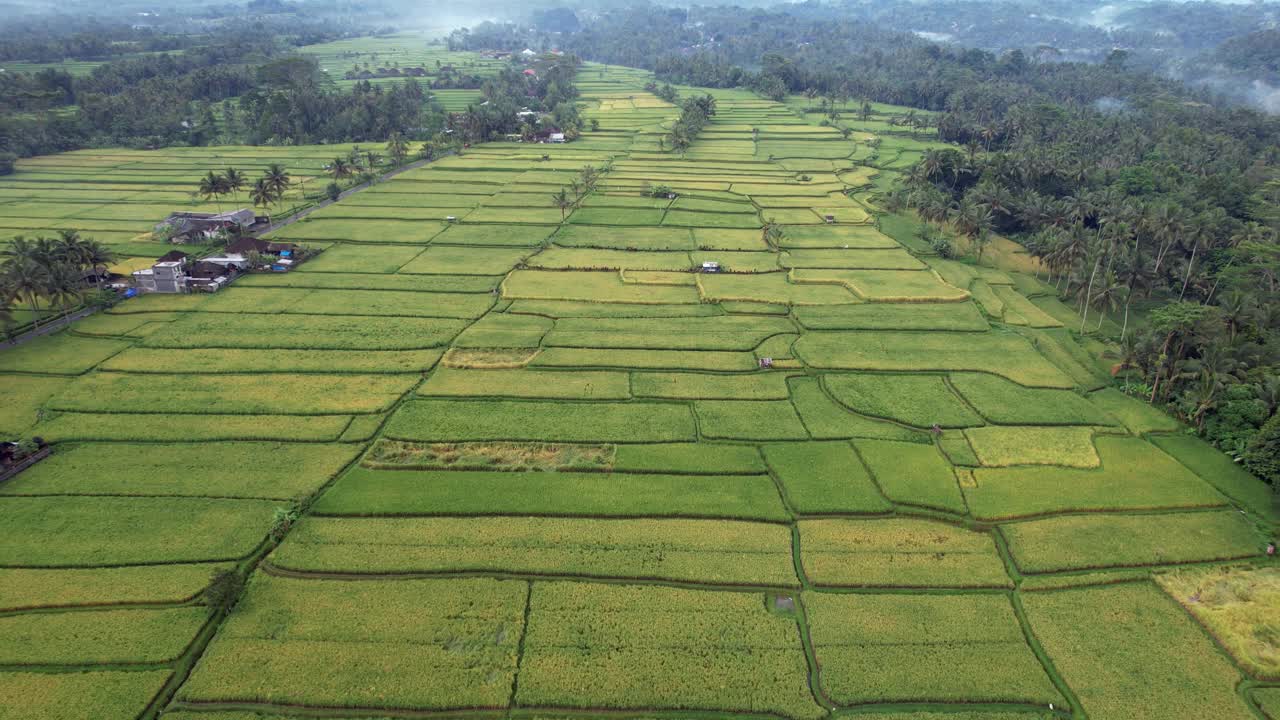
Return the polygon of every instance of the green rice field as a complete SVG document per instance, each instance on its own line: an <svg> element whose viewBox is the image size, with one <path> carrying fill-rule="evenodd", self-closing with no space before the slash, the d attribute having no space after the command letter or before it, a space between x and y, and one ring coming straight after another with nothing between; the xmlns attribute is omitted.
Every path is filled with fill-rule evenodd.
<svg viewBox="0 0 1280 720"><path fill-rule="evenodd" d="M43 437L53 454L0 487L0 720L300 720L307 718L722 720L1101 720L1280 717L1280 678L1263 672L1280 652L1275 605L1238 642L1216 636L1237 621L1175 589L1177 574L1265 570L1275 515L1267 487L1163 414L1101 381L1078 359L1089 355L1002 270L934 257L897 218L875 212L868 190L930 146L890 122L907 109L881 105L845 139L795 98L779 104L743 90L717 89L713 122L683 155L657 145L679 110L645 91L643 70L586 64L578 77L584 116L600 127L563 146L488 142L388 179L277 232L321 251L294 272L250 275L215 294L132 298L47 336L0 350L0 439ZM25 159L0 184L0 237L75 228L145 262L169 250L148 233L172 209L210 209L189 191L205 171L282 164L309 183L341 146L90 150ZM350 39L306 48L338 82L354 63L493 73L499 62L410 35ZM583 166L611 164L598 189L563 217L550 198ZM218 606L211 578L231 569L246 581L235 607ZM1262 602L1226 580L1204 599ZM470 91L440 91L448 109L466 107ZM645 197L648 184L670 186L676 199Z"/></svg>

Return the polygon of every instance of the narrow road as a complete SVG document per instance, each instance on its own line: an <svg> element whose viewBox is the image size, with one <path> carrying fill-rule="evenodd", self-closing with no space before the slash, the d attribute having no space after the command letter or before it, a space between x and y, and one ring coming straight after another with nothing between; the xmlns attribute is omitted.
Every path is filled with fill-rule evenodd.
<svg viewBox="0 0 1280 720"><path fill-rule="evenodd" d="M12 347L24 344L29 341L56 331L78 320L97 312L99 308L95 307L85 307L72 313L64 318L58 318L27 332L0 346L1 347Z"/></svg>
<svg viewBox="0 0 1280 720"><path fill-rule="evenodd" d="M337 199L324 199L313 206L272 224L267 228L256 233L256 237L265 235L290 225L306 217L312 213L359 192L405 172L423 167L431 162L452 154L452 152L448 152L430 160L418 160L385 173L368 182L349 188L341 193Z"/></svg>

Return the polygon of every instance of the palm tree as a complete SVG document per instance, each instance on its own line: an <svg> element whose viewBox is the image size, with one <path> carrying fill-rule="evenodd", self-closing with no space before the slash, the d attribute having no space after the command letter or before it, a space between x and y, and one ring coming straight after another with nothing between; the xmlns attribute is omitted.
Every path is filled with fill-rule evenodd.
<svg viewBox="0 0 1280 720"><path fill-rule="evenodd" d="M217 203L220 213L221 211L220 198L226 190L226 179L213 171L209 171L209 173L200 179L196 193L206 201L213 199Z"/></svg>
<svg viewBox="0 0 1280 720"><path fill-rule="evenodd" d="M1119 308L1121 298L1127 296L1128 292L1123 283L1119 282L1114 274L1109 274L1103 278L1101 286L1097 288L1092 297L1092 302L1099 307L1099 317L1095 332L1100 331L1108 311L1113 312Z"/></svg>
<svg viewBox="0 0 1280 720"><path fill-rule="evenodd" d="M96 275L99 269L105 270L109 266L117 262L117 254L107 246L95 240L90 239L85 241L85 256L86 264L94 270Z"/></svg>
<svg viewBox="0 0 1280 720"><path fill-rule="evenodd" d="M266 177L257 179L249 191L249 197L252 203L256 207L262 207L265 211L277 198L274 188L271 186ZM268 225L270 225L270 214L268 211Z"/></svg>
<svg viewBox="0 0 1280 720"><path fill-rule="evenodd" d="M290 188L292 181L290 173L281 165L273 163L268 168L263 178L272 190L276 200L282 200L285 194Z"/></svg>
<svg viewBox="0 0 1280 720"><path fill-rule="evenodd" d="M223 178L227 191L232 194L238 204L238 192L244 188L247 182L247 177L235 168L228 168L224 171Z"/></svg>
<svg viewBox="0 0 1280 720"><path fill-rule="evenodd" d="M775 247L784 238L784 230L776 221L771 218L764 224L762 231L762 237L765 243L771 247Z"/></svg>
<svg viewBox="0 0 1280 720"><path fill-rule="evenodd" d="M576 199L570 196L569 192L566 188L561 187L558 192L552 195L552 203L555 207L559 208L562 214L562 223L566 216L567 210L574 206Z"/></svg>
<svg viewBox="0 0 1280 720"><path fill-rule="evenodd" d="M4 273L9 292L15 297L24 297L31 306L33 314L33 325L38 328L40 319L39 298L46 291L49 281L49 273L45 266L30 255L15 255L8 258L4 264ZM16 238L15 243L22 239Z"/></svg>
<svg viewBox="0 0 1280 720"><path fill-rule="evenodd" d="M1130 306L1134 295L1139 288L1149 288L1154 277L1147 265L1149 258L1143 254L1140 245L1135 245L1131 250L1122 254L1121 260L1116 269L1116 275L1125 288L1124 318L1122 326L1121 340L1123 341L1127 334Z"/></svg>
<svg viewBox="0 0 1280 720"><path fill-rule="evenodd" d="M44 294L52 304L60 307L64 318L69 314L72 308L79 304L83 296L83 272L79 267L67 262L55 263L48 269Z"/></svg>
<svg viewBox="0 0 1280 720"><path fill-rule="evenodd" d="M403 164L409 153L409 146L400 133L396 132L391 134L386 147L387 154L391 158L394 165L398 166Z"/></svg>
<svg viewBox="0 0 1280 720"><path fill-rule="evenodd" d="M352 167L346 159L341 157L336 157L331 163L328 168L329 172L335 180L341 180L350 177L353 173Z"/></svg>
<svg viewBox="0 0 1280 720"><path fill-rule="evenodd" d="M365 157L367 162L366 167L369 172L373 172L382 159L381 155L375 151L371 150L365 153Z"/></svg>

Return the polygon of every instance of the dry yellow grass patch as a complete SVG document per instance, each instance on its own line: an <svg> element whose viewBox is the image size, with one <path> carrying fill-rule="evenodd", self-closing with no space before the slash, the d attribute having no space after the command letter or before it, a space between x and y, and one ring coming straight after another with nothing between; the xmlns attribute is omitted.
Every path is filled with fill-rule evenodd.
<svg viewBox="0 0 1280 720"><path fill-rule="evenodd" d="M1245 670L1257 678L1280 679L1280 568L1219 567L1215 568L1180 570L1155 576L1158 584L1203 623Z"/></svg>
<svg viewBox="0 0 1280 720"><path fill-rule="evenodd" d="M477 369L512 369L525 367L540 352L539 348L452 348L443 356L442 363L445 367Z"/></svg>

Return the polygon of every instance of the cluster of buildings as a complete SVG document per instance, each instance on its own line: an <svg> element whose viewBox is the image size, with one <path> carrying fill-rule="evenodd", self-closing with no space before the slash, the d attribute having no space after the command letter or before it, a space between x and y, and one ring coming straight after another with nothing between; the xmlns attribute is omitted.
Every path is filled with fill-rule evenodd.
<svg viewBox="0 0 1280 720"><path fill-rule="evenodd" d="M228 235L234 237L220 254L196 259L179 250L173 250L157 259L151 267L134 271L132 277L136 291L147 293L216 292L255 265L268 267L274 272L288 272L298 261L298 247L291 243L273 242L245 234L266 222L266 218L255 217L251 210L243 209L219 214L175 212L157 227L157 231L164 232L176 243L204 242Z"/></svg>

